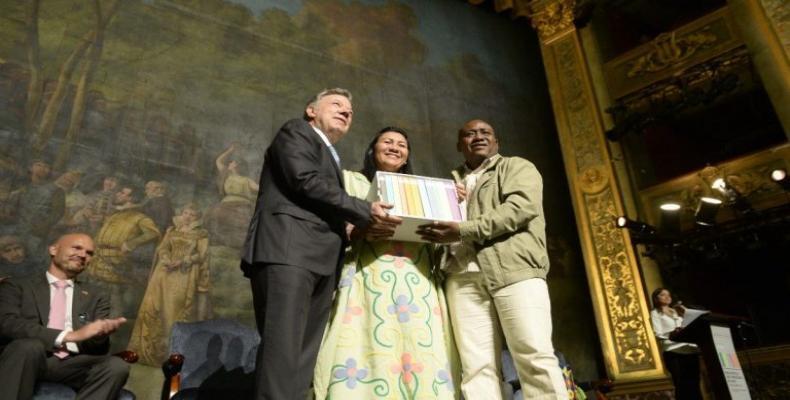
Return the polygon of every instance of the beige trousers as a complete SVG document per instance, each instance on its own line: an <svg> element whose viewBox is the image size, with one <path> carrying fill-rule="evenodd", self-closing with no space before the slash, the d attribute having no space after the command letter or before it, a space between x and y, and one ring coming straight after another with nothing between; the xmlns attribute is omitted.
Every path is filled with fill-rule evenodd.
<svg viewBox="0 0 790 400"><path fill-rule="evenodd" d="M514 361L521 385L524 399L567 399L568 395L563 376L551 342L552 329L550 300L545 280L537 278L523 281L492 291L486 290L481 272L450 273L446 281L446 294L455 337L461 361L462 373L461 390L466 400L499 400L503 398L501 364L502 342L504 338Z"/></svg>

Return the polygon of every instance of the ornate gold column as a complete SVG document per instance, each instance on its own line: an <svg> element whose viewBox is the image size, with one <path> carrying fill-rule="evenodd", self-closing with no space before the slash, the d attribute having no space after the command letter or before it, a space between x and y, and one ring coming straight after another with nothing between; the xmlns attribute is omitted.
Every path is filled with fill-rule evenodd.
<svg viewBox="0 0 790 400"><path fill-rule="evenodd" d="M790 13L787 1L777 0L727 0L733 14L738 16L735 21L739 28L742 37L748 48L757 72L760 76L778 117L784 128L786 136L790 139L790 29Z"/></svg>
<svg viewBox="0 0 790 400"><path fill-rule="evenodd" d="M652 380L665 377L659 351L649 321L649 309L630 238L626 230L616 228L614 221L616 216L624 214L623 202L604 135L603 122L597 106L592 79L584 54L580 36L573 24L573 8L576 0L537 0L530 3L531 23L538 31L546 74L579 231L601 344L608 374L614 380L619 382Z"/></svg>

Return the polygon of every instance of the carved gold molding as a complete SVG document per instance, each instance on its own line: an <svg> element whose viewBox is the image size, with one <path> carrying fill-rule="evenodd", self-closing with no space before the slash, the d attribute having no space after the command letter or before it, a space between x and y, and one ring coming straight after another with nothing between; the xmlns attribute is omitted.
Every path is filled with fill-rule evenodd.
<svg viewBox="0 0 790 400"><path fill-rule="evenodd" d="M615 227L614 218L623 212L623 206L604 138L603 127L592 90L592 85L577 33L571 23L567 28L559 21L555 28L541 32L541 45L564 159L572 194L596 317L608 374L612 379L621 380L659 378L663 376L658 349L649 322L648 310L639 272L628 233ZM553 15L554 20L562 19L548 12L542 16ZM538 28L542 24L533 22Z"/></svg>
<svg viewBox="0 0 790 400"><path fill-rule="evenodd" d="M760 0L760 3L771 26L772 30L776 35L778 40L783 48L786 62L790 62L790 34L790 9L786 0Z"/></svg>
<svg viewBox="0 0 790 400"><path fill-rule="evenodd" d="M718 41L718 37L709 31L708 26L705 30L679 37L676 32L662 33L651 42L652 50L646 54L641 56L630 63L630 68L627 72L627 77L631 78L661 71L674 66L682 62L695 55L700 50L709 47Z"/></svg>
<svg viewBox="0 0 790 400"><path fill-rule="evenodd" d="M743 44L738 35L728 8L725 7L670 32L663 33L650 42L640 46L604 64L604 74L611 97L620 98L661 80L671 77L696 64L715 57Z"/></svg>
<svg viewBox="0 0 790 400"><path fill-rule="evenodd" d="M532 25L538 32L541 41L546 42L550 41L552 38L573 28L574 9L576 2L575 0L548 0L544 1L535 1L530 3L530 20Z"/></svg>

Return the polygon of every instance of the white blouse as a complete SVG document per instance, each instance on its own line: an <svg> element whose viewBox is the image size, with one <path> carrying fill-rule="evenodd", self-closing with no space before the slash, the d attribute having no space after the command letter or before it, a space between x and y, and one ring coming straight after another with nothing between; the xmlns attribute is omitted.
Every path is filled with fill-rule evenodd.
<svg viewBox="0 0 790 400"><path fill-rule="evenodd" d="M669 334L682 325L683 318L673 311L673 315L669 315L661 312L656 308L651 311L651 320L654 332L664 352L671 352L689 354L699 352L697 345L692 343L678 342L670 341Z"/></svg>

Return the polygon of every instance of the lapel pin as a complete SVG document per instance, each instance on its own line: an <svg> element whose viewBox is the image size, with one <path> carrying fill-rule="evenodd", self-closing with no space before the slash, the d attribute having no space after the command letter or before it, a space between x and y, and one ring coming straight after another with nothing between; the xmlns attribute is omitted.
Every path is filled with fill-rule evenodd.
<svg viewBox="0 0 790 400"><path fill-rule="evenodd" d="M82 290L81 293L83 295L87 295L89 294L88 291L84 290Z"/></svg>

